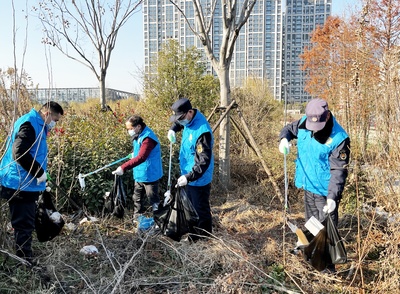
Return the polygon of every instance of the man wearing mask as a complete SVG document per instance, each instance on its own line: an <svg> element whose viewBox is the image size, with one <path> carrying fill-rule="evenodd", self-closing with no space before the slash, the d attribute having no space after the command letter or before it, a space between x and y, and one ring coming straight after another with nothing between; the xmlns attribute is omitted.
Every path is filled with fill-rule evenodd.
<svg viewBox="0 0 400 294"><path fill-rule="evenodd" d="M176 132L182 131L181 144L179 158L181 174L177 181L177 186L186 186L187 195L196 210L199 217L198 226L198 230L189 236L193 241L199 238L197 235L207 235L212 232L212 219L210 205L209 201L214 165L213 147L214 141L212 130L204 115L197 109L193 109L190 101L186 98L181 98L174 103L171 108L174 113L169 119L173 124L168 133L168 138L171 143L176 143ZM170 196L168 191L165 196L168 200Z"/></svg>
<svg viewBox="0 0 400 294"><path fill-rule="evenodd" d="M112 174L122 176L124 172L133 168L133 177L135 182L133 198L134 206L134 215L135 219L147 210L146 204L148 200L153 211L158 210L159 198L158 191L159 181L163 174L160 142L154 132L146 125L141 117L137 115L132 115L126 122L126 128L132 140L133 150L133 158L118 167Z"/></svg>
<svg viewBox="0 0 400 294"><path fill-rule="evenodd" d="M325 220L327 214L330 214L336 227L338 223L338 209L347 177L350 152L350 140L346 132L339 124L328 108L328 103L322 99L317 98L311 100L307 105L305 111L306 115L299 120L285 126L280 133L280 138L279 151L284 154L289 154L289 142L293 139L297 139L297 154L295 180L296 187L304 189L305 222L306 222L313 216L321 222ZM330 265L327 270L334 271L334 265Z"/></svg>
<svg viewBox="0 0 400 294"><path fill-rule="evenodd" d="M44 104L38 112L34 109L19 118L15 123L13 127L12 133L7 139L7 148L0 164L1 182L1 197L8 200L12 225L14 232L16 251L16 255L32 263L33 256L32 249L32 233L35 228L36 202L41 192L45 190L47 177L47 155L48 151L47 142L47 134L55 125L60 120L64 113L63 108L56 102L51 101Z"/></svg>

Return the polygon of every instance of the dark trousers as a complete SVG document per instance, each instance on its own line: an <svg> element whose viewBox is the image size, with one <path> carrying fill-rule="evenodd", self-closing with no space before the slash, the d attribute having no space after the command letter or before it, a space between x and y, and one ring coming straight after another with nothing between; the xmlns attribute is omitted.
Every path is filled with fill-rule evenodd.
<svg viewBox="0 0 400 294"><path fill-rule="evenodd" d="M154 209L153 205L159 205L160 199L158 193L158 181L151 182L145 183L135 182L133 198L134 206L134 214L135 216L146 211L148 207L148 202Z"/></svg>
<svg viewBox="0 0 400 294"><path fill-rule="evenodd" d="M15 246L17 256L30 260L33 256L32 249L32 234L35 228L35 224L36 202L40 192L29 192L19 191L3 187L2 188L1 196L9 201L9 206L12 226L14 230Z"/></svg>
<svg viewBox="0 0 400 294"><path fill-rule="evenodd" d="M209 201L211 186L211 184L208 184L204 186L189 186L191 185L186 186L187 195L192 204L196 211L199 217L199 220L197 226L200 229L195 232L200 235L208 235L208 233L212 233L212 218L210 205Z"/></svg>
<svg viewBox="0 0 400 294"><path fill-rule="evenodd" d="M305 220L306 222L313 216L317 219L322 223L325 219L327 215L323 212L323 208L326 204L327 198L323 196L309 192L310 191L305 191L304 197L305 213ZM340 202L341 201L336 201L336 207L334 211L330 213L330 214L335 225L337 226L338 222L338 210Z"/></svg>

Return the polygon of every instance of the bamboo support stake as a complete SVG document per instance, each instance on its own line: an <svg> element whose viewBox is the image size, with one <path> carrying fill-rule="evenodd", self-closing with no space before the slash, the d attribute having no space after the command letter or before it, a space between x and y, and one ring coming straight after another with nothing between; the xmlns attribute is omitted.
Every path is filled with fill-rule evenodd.
<svg viewBox="0 0 400 294"><path fill-rule="evenodd" d="M207 118L207 121L209 121L215 113L219 106L218 103L214 108L210 114Z"/></svg>
<svg viewBox="0 0 400 294"><path fill-rule="evenodd" d="M239 127L238 123L236 122L232 116L230 116L230 118L236 130L238 131L245 141L246 144L252 149L254 153L257 153L255 149L253 147L248 139L243 132Z"/></svg>
<svg viewBox="0 0 400 294"><path fill-rule="evenodd" d="M212 130L213 134L215 131L218 127L222 121L229 112L233 106L237 105L235 101L236 100L233 100L230 105L226 108L225 112L224 112L216 123Z"/></svg>

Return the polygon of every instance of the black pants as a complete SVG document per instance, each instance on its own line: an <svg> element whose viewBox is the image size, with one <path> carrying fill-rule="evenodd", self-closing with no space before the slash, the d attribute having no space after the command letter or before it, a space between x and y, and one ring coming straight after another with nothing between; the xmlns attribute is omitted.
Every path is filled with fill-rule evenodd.
<svg viewBox="0 0 400 294"><path fill-rule="evenodd" d="M146 211L148 207L148 202L154 211L155 206L159 207L158 206L160 199L158 193L158 181L153 182L143 183L139 182L135 182L133 198L134 206L134 214L135 216Z"/></svg>
<svg viewBox="0 0 400 294"><path fill-rule="evenodd" d="M317 219L322 223L325 219L327 215L323 212L323 208L326 204L327 198L323 196L309 192L310 191L305 191L304 197L305 213L305 220L306 222L313 216ZM341 201L336 201L336 207L334 211L330 213L330 214L335 225L337 226L338 222L338 210L340 202Z"/></svg>
<svg viewBox="0 0 400 294"><path fill-rule="evenodd" d="M201 235L208 235L208 233L212 233L212 218L210 205L209 201L211 186L211 184L208 184L204 186L192 186L188 185L186 188L187 195L189 199L194 207L199 217L198 226L199 230L196 230L196 234ZM192 235L192 239L196 239L196 237Z"/></svg>
<svg viewBox="0 0 400 294"><path fill-rule="evenodd" d="M36 202L38 199L40 192L28 192L16 190L4 187L2 186L1 197L8 200L12 225L14 232L16 255L30 261L33 255L32 250L32 234L35 228L35 224Z"/></svg>

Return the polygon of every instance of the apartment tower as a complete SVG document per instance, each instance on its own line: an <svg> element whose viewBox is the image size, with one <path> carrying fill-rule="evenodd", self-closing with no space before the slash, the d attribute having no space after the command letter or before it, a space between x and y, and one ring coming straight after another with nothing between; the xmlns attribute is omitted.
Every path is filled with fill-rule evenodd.
<svg viewBox="0 0 400 294"><path fill-rule="evenodd" d="M301 61L299 56L303 51L304 46L309 44L310 34L316 25L324 23L331 10L331 0L259 0L254 7L250 17L238 36L230 69L231 87L240 87L245 79L249 77L261 78L268 82L277 101L285 98L285 89L287 89L288 102L305 102L311 98L304 90L306 76L300 71ZM151 73L150 66L153 58L155 58L163 43L170 39L178 40L184 49L194 46L203 51L203 48L199 40L192 32L186 21L188 20L192 26L195 22L193 5L191 0L179 1L186 18L167 0L145 0L143 5L144 29L145 73ZM218 1L210 34L214 55L218 56L222 34L222 26L220 1ZM210 10L212 1L207 0L201 0L203 9ZM213 72L209 63L208 63L209 73ZM240 10L242 1L238 1Z"/></svg>

